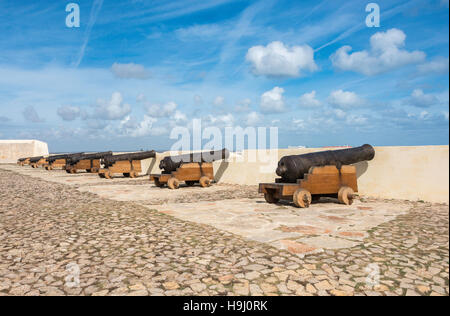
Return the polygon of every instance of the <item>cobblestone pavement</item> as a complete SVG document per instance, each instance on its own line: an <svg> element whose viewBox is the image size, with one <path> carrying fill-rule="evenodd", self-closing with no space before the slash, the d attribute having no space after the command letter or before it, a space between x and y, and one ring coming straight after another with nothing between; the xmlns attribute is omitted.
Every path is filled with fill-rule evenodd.
<svg viewBox="0 0 450 316"><path fill-rule="evenodd" d="M423 203L410 203L408 212L369 231L369 235L362 244L352 248L330 250L300 258L287 252L204 225L183 221L133 203L108 200L89 193L82 193L70 186L47 182L0 169L0 295L448 295L449 252L448 235L449 206Z"/></svg>

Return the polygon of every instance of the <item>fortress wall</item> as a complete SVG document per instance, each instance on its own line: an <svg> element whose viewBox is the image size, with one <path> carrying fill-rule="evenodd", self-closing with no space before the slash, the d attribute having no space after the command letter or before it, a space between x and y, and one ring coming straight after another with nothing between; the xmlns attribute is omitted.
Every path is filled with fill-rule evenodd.
<svg viewBox="0 0 450 316"><path fill-rule="evenodd" d="M48 155L48 147L47 143L35 140L0 140L0 163L16 163L19 158L38 156L44 155Z"/></svg>
<svg viewBox="0 0 450 316"><path fill-rule="evenodd" d="M374 160L367 162L362 162L357 164L359 192L364 195L374 197L413 200L422 200L432 202L449 203L449 146L394 146L392 147L375 147L376 154ZM264 155L267 151L246 150L241 153L231 153L231 158L229 162L219 161L214 163L216 181L233 184L256 185L263 182L273 182L276 177L275 171L278 160L285 155L302 154L310 152L328 150L323 148L318 149L310 148L301 148L297 149L282 149L272 152L274 156L272 164L264 162ZM147 173L161 173L158 167L161 158L167 156L170 152L158 153L156 159L150 159L146 165Z"/></svg>

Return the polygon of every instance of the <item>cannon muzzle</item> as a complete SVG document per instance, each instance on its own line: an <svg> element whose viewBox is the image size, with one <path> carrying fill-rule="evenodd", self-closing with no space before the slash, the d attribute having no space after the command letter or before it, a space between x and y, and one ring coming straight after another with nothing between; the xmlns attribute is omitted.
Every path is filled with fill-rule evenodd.
<svg viewBox="0 0 450 316"><path fill-rule="evenodd" d="M338 150L333 150L297 155L285 156L280 159L276 172L277 175L281 177L283 182L290 183L295 183L298 179L302 179L304 175L308 172L311 167L316 166L335 165L339 170L342 165L348 165L363 161L373 160L375 153L375 149L370 145L366 144L362 146L353 148Z"/></svg>

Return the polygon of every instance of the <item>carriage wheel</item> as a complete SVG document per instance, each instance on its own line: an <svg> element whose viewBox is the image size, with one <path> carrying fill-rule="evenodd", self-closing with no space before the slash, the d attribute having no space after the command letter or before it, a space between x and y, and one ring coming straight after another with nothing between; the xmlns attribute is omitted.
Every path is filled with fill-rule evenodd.
<svg viewBox="0 0 450 316"><path fill-rule="evenodd" d="M160 179L155 177L154 180L154 182L155 186L160 187L160 188L164 186L164 183L161 182Z"/></svg>
<svg viewBox="0 0 450 316"><path fill-rule="evenodd" d="M267 203L274 204L279 202L279 199L274 197L275 196L271 193L266 193L265 192L264 197Z"/></svg>
<svg viewBox="0 0 450 316"><path fill-rule="evenodd" d="M104 173L100 173L98 174L100 178L105 178L105 174Z"/></svg>
<svg viewBox="0 0 450 316"><path fill-rule="evenodd" d="M189 186L194 186L196 182L197 181L185 181L186 185Z"/></svg>
<svg viewBox="0 0 450 316"><path fill-rule="evenodd" d="M90 169L86 169L87 174L88 173L92 173L92 170Z"/></svg>
<svg viewBox="0 0 450 316"><path fill-rule="evenodd" d="M210 186L211 182L211 181L208 177L204 176L200 178L199 182L202 187L206 187Z"/></svg>
<svg viewBox="0 0 450 316"><path fill-rule="evenodd" d="M178 189L179 187L179 180L177 178L173 177L169 179L167 183L169 188L172 189Z"/></svg>
<svg viewBox="0 0 450 316"><path fill-rule="evenodd" d="M293 201L296 206L302 208L308 208L310 205L312 201L312 196L310 192L304 189L299 189L294 193L293 197Z"/></svg>
<svg viewBox="0 0 450 316"><path fill-rule="evenodd" d="M340 188L338 192L338 198L339 202L346 205L350 205L353 203L354 197L354 191L352 188L345 186L344 186Z"/></svg>
<svg viewBox="0 0 450 316"><path fill-rule="evenodd" d="M126 177L130 177L130 173L123 173L123 176Z"/></svg>
<svg viewBox="0 0 450 316"><path fill-rule="evenodd" d="M72 168L68 171L72 174L76 174L77 173L77 169L73 168Z"/></svg>

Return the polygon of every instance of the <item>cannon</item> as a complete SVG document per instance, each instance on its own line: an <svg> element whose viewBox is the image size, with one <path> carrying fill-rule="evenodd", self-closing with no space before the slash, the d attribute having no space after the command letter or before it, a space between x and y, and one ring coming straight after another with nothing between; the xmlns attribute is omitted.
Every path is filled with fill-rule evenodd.
<svg viewBox="0 0 450 316"><path fill-rule="evenodd" d="M288 183L295 183L298 179L302 179L304 175L308 172L311 167L318 166L335 165L339 170L342 165L350 165L362 161L371 160L374 158L375 152L371 145L367 144L359 147L337 150L331 150L300 155L295 155L282 157L279 162L277 167L276 174L281 177L283 182Z"/></svg>
<svg viewBox="0 0 450 316"><path fill-rule="evenodd" d="M30 158L31 157L26 157L28 158L20 158L17 160L17 164L20 166L24 166L25 164L29 164Z"/></svg>
<svg viewBox="0 0 450 316"><path fill-rule="evenodd" d="M46 163L47 161L45 157L43 156L36 156L38 157L33 157L29 158L29 163L32 168L37 168L42 165Z"/></svg>
<svg viewBox="0 0 450 316"><path fill-rule="evenodd" d="M352 204L358 190L356 174L356 168L353 164L363 161L373 160L375 153L375 149L370 145L367 144L359 147L346 149L325 151L298 155L286 156L281 158L275 173L281 178L276 179L274 183L260 183L259 188L259 192L264 194L265 199L269 203L276 203L280 200L292 200L297 207L309 207L312 201L320 199L320 197L337 197L340 203L348 205Z"/></svg>
<svg viewBox="0 0 450 316"><path fill-rule="evenodd" d="M174 171L179 168L182 164L189 163L210 163L217 160L226 159L229 157L229 152L227 149L223 149L219 151L215 151L192 153L183 155L175 156L169 156L164 158L160 161L159 168L165 172L165 173L169 173Z"/></svg>
<svg viewBox="0 0 450 316"><path fill-rule="evenodd" d="M139 152L114 155L106 156L100 161L104 164L104 168L99 170L98 175L103 178L111 179L115 173L122 173L125 177L136 178L141 171L142 173L141 160L156 157L156 153L153 149L152 151Z"/></svg>
<svg viewBox="0 0 450 316"><path fill-rule="evenodd" d="M101 160L107 157L112 155L111 151L106 152L102 152L86 154L75 156L70 157L66 160L66 164L65 169L67 173L75 174L80 170L85 170L89 173L96 173L100 170L101 166Z"/></svg>
<svg viewBox="0 0 450 316"><path fill-rule="evenodd" d="M78 157L84 154L84 153L80 152L82 153L65 154L61 154L49 156L46 160L47 160L47 163L42 166L47 170L54 170L52 169L58 168L65 169L66 164L68 159L69 159L73 157Z"/></svg>
<svg viewBox="0 0 450 316"><path fill-rule="evenodd" d="M151 174L150 179L156 186L161 187L167 184L170 189L178 189L181 181L185 182L187 186L192 186L198 183L203 187L209 186L214 179L214 172L212 162L223 159L227 159L229 156L229 152L226 148L219 151L199 152L176 156L169 156L164 158L160 161L159 168L163 170L162 174Z"/></svg>

